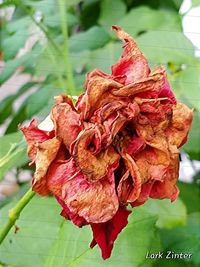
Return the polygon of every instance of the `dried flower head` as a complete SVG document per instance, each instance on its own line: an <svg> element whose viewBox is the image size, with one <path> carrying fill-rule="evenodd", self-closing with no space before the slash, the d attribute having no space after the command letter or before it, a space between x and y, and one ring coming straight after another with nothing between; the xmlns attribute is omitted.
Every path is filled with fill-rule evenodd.
<svg viewBox="0 0 200 267"><path fill-rule="evenodd" d="M146 59L132 38L118 26L112 26L118 37L125 41L123 54L117 64L113 65L111 75L96 69L89 73L86 78L85 92L79 97L75 107L69 96L63 95L56 97L56 103L51 112L50 116L54 126L52 131L45 131L40 129L34 119L28 127L21 128L28 142L28 154L31 160L31 164L35 164L36 168L32 184L33 190L41 195L53 194L63 209L61 215L70 220L79 227L90 224L94 235L91 247L98 244L102 251L103 259L110 257L114 242L118 234L128 224L128 215L132 212L127 209L128 203L133 207L143 204L149 198L168 198L172 201L176 200L179 191L176 185L179 172L179 149L186 141L192 120L192 110L183 104L177 102L168 82L165 69L161 66L151 70Z"/></svg>

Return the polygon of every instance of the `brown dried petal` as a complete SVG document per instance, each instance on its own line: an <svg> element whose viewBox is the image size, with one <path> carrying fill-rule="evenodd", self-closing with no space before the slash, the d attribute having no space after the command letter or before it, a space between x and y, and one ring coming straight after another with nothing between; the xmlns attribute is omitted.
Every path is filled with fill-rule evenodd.
<svg viewBox="0 0 200 267"><path fill-rule="evenodd" d="M98 72L97 74L90 73L88 76L87 90L77 106L77 109L83 113L83 119L87 119L90 118L94 111L100 106L102 106L100 103L103 98L105 101L105 98L106 93L109 89L109 91L113 88L118 88L122 86L121 84L117 82L110 78L107 78L98 76Z"/></svg>
<svg viewBox="0 0 200 267"><path fill-rule="evenodd" d="M50 165L55 158L57 154L61 144L61 141L55 137L51 139L45 141L41 143L38 143L35 145L37 149L37 152L35 160L36 169L34 175L33 184L32 182L33 190L36 192L42 195L47 195L45 194L49 191L48 190L46 186L46 174Z"/></svg>
<svg viewBox="0 0 200 267"><path fill-rule="evenodd" d="M55 105L51 112L51 118L55 126L55 130L56 136L62 139L66 147L70 150L71 145L75 140L79 133L82 129L83 128L81 124L80 117L80 115L75 111L72 108L68 103L61 103L56 105Z"/></svg>
<svg viewBox="0 0 200 267"><path fill-rule="evenodd" d="M179 103L174 106L173 107L173 114L172 118L171 123L167 129L166 128L166 133L168 140L169 143L178 147L182 146L185 142L186 142L188 133L191 126L193 115L193 110L190 109L185 105L181 103Z"/></svg>
<svg viewBox="0 0 200 267"><path fill-rule="evenodd" d="M141 189L142 182L140 174L138 167L133 159L129 154L122 155L123 158L127 169L127 171L126 172L121 179L117 188L118 194L119 199L122 204L125 204L133 202L139 197Z"/></svg>
<svg viewBox="0 0 200 267"><path fill-rule="evenodd" d="M85 129L87 130L83 130L77 139L76 143L74 147L74 152L73 154L75 158L76 163L80 168L85 175L88 181L93 182L91 181L96 181L106 176L112 166L117 164L119 159L119 156L111 145L106 150L102 150L102 151L95 155L94 156L94 152L99 150L99 146L98 148L96 144L101 144L98 142L96 142L96 139L100 139L101 138L99 134L97 129Z"/></svg>
<svg viewBox="0 0 200 267"><path fill-rule="evenodd" d="M88 182L80 171L78 173L76 167L74 170L74 174L70 177L66 171L62 173L63 177L67 176L67 179L63 179L62 193L61 200L62 198L70 211L84 218L87 222L92 223L100 223L105 222L111 219L117 211L119 206L117 197L115 189L114 176L113 172L114 168L110 172L109 176L102 179L93 183ZM70 162L67 162L63 164L70 164ZM56 169L55 172L56 175Z"/></svg>

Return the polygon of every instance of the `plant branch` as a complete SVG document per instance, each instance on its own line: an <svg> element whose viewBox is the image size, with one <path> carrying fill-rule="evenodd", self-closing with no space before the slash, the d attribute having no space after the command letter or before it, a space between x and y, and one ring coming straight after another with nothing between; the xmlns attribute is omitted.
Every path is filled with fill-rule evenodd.
<svg viewBox="0 0 200 267"><path fill-rule="evenodd" d="M15 223L16 221L19 217L21 212L24 208L29 202L35 194L35 192L33 192L31 188L26 192L26 193L19 201L14 208L13 208L9 210L8 221L5 226L4 226L0 232L0 245L6 237L12 227Z"/></svg>
<svg viewBox="0 0 200 267"><path fill-rule="evenodd" d="M48 31L47 29L46 31L45 25L41 22L36 20L35 18L26 6L20 1L19 0L18 5L32 20L40 29L44 34L49 42L52 48L57 54L57 55L62 57L63 55L62 51L50 35ZM65 88L65 85L61 74L59 73L61 72L57 72L58 80L62 88ZM50 53L50 57L54 65L57 66L56 58L54 54L55 53Z"/></svg>
<svg viewBox="0 0 200 267"><path fill-rule="evenodd" d="M68 29L67 18L66 5L66 1L64 0L59 0L60 14L61 20L61 24L62 32L64 40L64 62L66 70L67 76L67 87L69 88L66 88L68 92L75 92L75 86L74 82L73 73L70 62L69 58L69 54L68 37Z"/></svg>

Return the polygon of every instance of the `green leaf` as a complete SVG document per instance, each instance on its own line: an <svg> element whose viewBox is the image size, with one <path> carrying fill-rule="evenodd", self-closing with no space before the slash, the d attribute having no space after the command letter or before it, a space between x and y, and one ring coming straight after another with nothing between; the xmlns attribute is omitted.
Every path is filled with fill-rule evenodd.
<svg viewBox="0 0 200 267"><path fill-rule="evenodd" d="M117 23L118 21L122 19L122 18L126 13L126 7L125 3L121 0L104 0L100 2L101 4L101 11L99 19L99 23L103 26L106 26L110 31L110 29L112 25Z"/></svg>
<svg viewBox="0 0 200 267"><path fill-rule="evenodd" d="M200 6L200 0L192 0L192 5L193 7L197 7Z"/></svg>
<svg viewBox="0 0 200 267"><path fill-rule="evenodd" d="M101 27L97 26L93 26L88 30L84 32L73 35L69 40L69 47L70 51L74 52L78 52L84 50L93 50L101 47L105 45L110 39L110 37L105 30Z"/></svg>
<svg viewBox="0 0 200 267"><path fill-rule="evenodd" d="M15 96L14 95L10 95L0 102L0 124L2 124L5 120L6 119L10 116L13 110L12 108L12 104L15 99Z"/></svg>
<svg viewBox="0 0 200 267"><path fill-rule="evenodd" d="M199 64L195 64L187 66L186 64L186 69L185 69L179 73L176 80L177 84L176 88L176 93L178 98L186 98L186 99L190 105L191 106L195 108L196 110L200 111L200 100L199 96L200 80L200 62Z"/></svg>
<svg viewBox="0 0 200 267"><path fill-rule="evenodd" d="M141 207L146 210L151 212L151 214L154 214L158 216L158 221L157 219L156 225L160 228L166 228L170 229L180 225L184 225L186 221L187 216L186 209L183 202L179 199L178 198L175 202L171 203L169 199L157 200L159 199L150 199Z"/></svg>
<svg viewBox="0 0 200 267"><path fill-rule="evenodd" d="M16 58L12 60L7 61L0 76L0 84L2 84L7 80L14 74L18 67L23 66L21 67L28 68L33 67L36 61L40 54L41 50L41 46L38 44L36 44L31 51L28 52L24 55L18 58Z"/></svg>
<svg viewBox="0 0 200 267"><path fill-rule="evenodd" d="M90 71L94 69L94 68L98 68L106 72L110 73L111 71L111 65L115 63L120 57L122 50L120 43L109 42L107 45L102 48L91 52L90 57L88 55L87 69Z"/></svg>
<svg viewBox="0 0 200 267"><path fill-rule="evenodd" d="M200 267L196 265L195 265L190 262L188 263L189 262L184 262L184 260L172 259L173 260L165 259L160 259L152 266L155 267Z"/></svg>
<svg viewBox="0 0 200 267"><path fill-rule="evenodd" d="M187 39L183 33L175 32L151 31L141 35L136 40L140 48L145 55L148 59L152 66L153 67L159 64L166 64L170 62L177 64L193 64L194 58L194 47L192 43Z"/></svg>
<svg viewBox="0 0 200 267"><path fill-rule="evenodd" d="M160 228L166 228L170 229L180 225L184 225L186 221L187 214L186 213L186 209L183 202L179 199L172 203L168 200L167 199L161 200L150 199L141 207L145 210L149 212L158 216L158 219L156 225Z"/></svg>
<svg viewBox="0 0 200 267"><path fill-rule="evenodd" d="M0 102L0 124L4 122L13 112L13 104L16 99L24 93L30 88L37 84L37 82L28 82L21 87L16 94L10 95L4 99Z"/></svg>
<svg viewBox="0 0 200 267"><path fill-rule="evenodd" d="M8 264L13 264L14 266L27 267L44 267L45 258L51 245L55 238L61 224L62 218L59 214L60 208L56 202L54 198L43 198L35 196L29 203L22 212L19 218L16 223L19 228L19 230L16 235L13 228L10 232L5 240L1 246L0 255L1 261L5 262ZM3 207L0 212L0 218L1 216L0 224L1 228L6 223L9 209L14 206L13 202Z"/></svg>
<svg viewBox="0 0 200 267"><path fill-rule="evenodd" d="M194 112L193 120L191 129L189 135L187 143L183 146L183 150L188 153L191 159L195 159L200 160L200 136L199 132L200 124L200 113L198 112Z"/></svg>
<svg viewBox="0 0 200 267"><path fill-rule="evenodd" d="M140 6L138 7L133 9L118 22L119 26L120 26L132 36L135 37L139 34L148 31L161 30L156 32L158 36L161 32L165 33L171 32L171 28L174 31L180 31L181 29L181 20L179 15L175 12L164 9L162 10L158 10L152 9L146 6Z"/></svg>
<svg viewBox="0 0 200 267"><path fill-rule="evenodd" d="M1 137L0 138L0 145L1 149L0 150L0 180L2 179L7 171L15 167L18 167L24 165L28 160L26 154L26 144L23 140L22 134L20 132L16 133L15 133Z"/></svg>
<svg viewBox="0 0 200 267"><path fill-rule="evenodd" d="M179 227L169 231L164 229L161 233L162 239L162 243L164 248L175 252L176 253L190 253L192 254L191 261L196 264L200 264L200 256L199 252L200 248L200 212L197 212L189 214L188 218L187 223L185 226Z"/></svg>
<svg viewBox="0 0 200 267"><path fill-rule="evenodd" d="M147 212L140 209L141 208L136 208L130 216L128 225L119 235L115 243L111 258L106 261L106 266L110 267L112 266L119 267L123 266L130 267L134 267L138 266L145 261L145 257L148 250L158 248L156 241L156 231L155 227L156 217L155 215L151 215ZM91 230L89 226L82 229L77 228L69 222L65 222L62 226L58 235L54 243L49 251L49 254L45 263L45 267L51 267L55 266L64 267L75 267L96 266L100 267L105 266L105 262L102 260L100 250L97 246L93 249L89 249L89 244L92 239ZM152 240L154 240L154 244L152 244Z"/></svg>
<svg viewBox="0 0 200 267"><path fill-rule="evenodd" d="M19 123L22 123L25 119L29 119L43 109L49 102L53 97L56 92L57 91L54 91L51 85L47 85L45 86L40 88L35 92L26 98L24 102L22 104L20 108L15 114L9 124L7 128L6 133L10 133L16 131Z"/></svg>
<svg viewBox="0 0 200 267"><path fill-rule="evenodd" d="M27 29L19 28L17 32L16 32L10 36L7 36L9 37L3 39L2 45L4 60L6 61L12 59L16 55L19 50L19 49L23 47L28 37L28 34Z"/></svg>
<svg viewBox="0 0 200 267"><path fill-rule="evenodd" d="M199 211L200 213L200 204L199 206L200 200L200 188L198 184L194 184L181 182L179 180L178 185L180 192L180 197L185 204L187 208L188 213L195 212L195 211Z"/></svg>

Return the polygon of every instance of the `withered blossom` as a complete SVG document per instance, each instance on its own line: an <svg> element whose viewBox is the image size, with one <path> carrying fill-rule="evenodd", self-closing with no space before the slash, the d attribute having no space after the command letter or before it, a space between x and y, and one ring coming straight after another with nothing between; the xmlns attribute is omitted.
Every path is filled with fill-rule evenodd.
<svg viewBox="0 0 200 267"><path fill-rule="evenodd" d="M128 222L128 217L131 211L127 209L128 204L133 207L143 204L149 198L155 198L159 199L168 198L175 202L179 192L176 184L179 172L179 148L186 142L192 119L193 111L183 104L177 102L168 82L165 69L161 66L151 70L146 59L132 38L118 26L113 26L117 36L125 42L123 54L118 63L112 66L112 73L108 74L96 69L89 73L86 78L85 91L79 98L75 106L69 96L63 95L56 97L56 103L50 114L54 127L53 131L45 131L38 128L37 122L33 120L29 126L21 128L28 142L28 155L36 168L32 183L32 189L40 195L53 195L62 207L61 215L80 227L90 224L93 234L92 247L98 244L102 251L102 256L105 260L110 257L114 242L118 235Z"/></svg>

